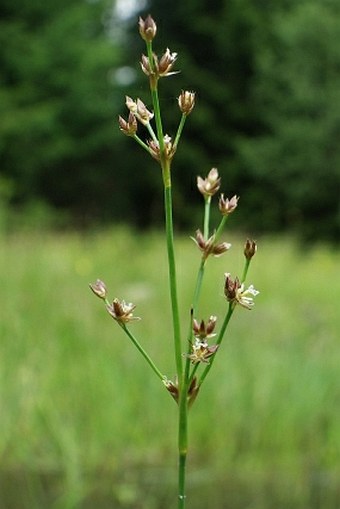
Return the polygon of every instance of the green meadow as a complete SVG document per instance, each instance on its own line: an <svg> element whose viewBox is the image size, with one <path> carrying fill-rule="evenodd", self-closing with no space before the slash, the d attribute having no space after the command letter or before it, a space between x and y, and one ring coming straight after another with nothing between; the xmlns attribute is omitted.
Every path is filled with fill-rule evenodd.
<svg viewBox="0 0 340 509"><path fill-rule="evenodd" d="M171 379L175 372L168 294L166 252L163 237L158 233L141 234L120 228L84 234L18 233L0 238L0 509L170 509L176 506L176 412L175 403L140 355L89 289L88 284L99 278L107 283L110 299L116 297L137 304L135 314L143 319L131 325L132 330L162 371ZM248 279L260 292L253 310L237 309L210 373L190 414L190 441L188 487L188 508L197 509L338 509L340 505L340 279L339 274L340 252L323 245L300 244L287 237L258 238L259 250L251 265ZM208 262L200 307L200 319L215 313L222 322L226 307L223 293L224 273L240 274L243 267L243 237L233 234L231 252ZM188 328L193 287L199 262L199 252L188 235L177 238L178 280L183 336Z"/></svg>

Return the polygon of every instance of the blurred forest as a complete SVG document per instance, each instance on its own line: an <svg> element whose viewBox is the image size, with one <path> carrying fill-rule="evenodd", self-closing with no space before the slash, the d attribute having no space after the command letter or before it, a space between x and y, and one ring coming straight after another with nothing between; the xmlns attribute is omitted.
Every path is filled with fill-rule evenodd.
<svg viewBox="0 0 340 509"><path fill-rule="evenodd" d="M177 66L181 73L161 81L160 90L166 132L171 135L176 131L179 114L176 101L181 89L197 91L197 106L189 118L173 166L174 181L175 219L182 228L196 227L199 198L195 190L196 175L205 175L215 165L223 177L225 195L241 195L238 225L256 232L294 231L309 239L340 241L340 2L336 0L277 0L269 4L261 0L150 0L142 13L135 12L125 19L117 15L112 1L102 0L15 0L2 0L0 28L0 198L1 226L8 227L9 210L20 211L26 217L41 209L42 215L73 226L87 226L107 222L126 222L139 227L158 226L163 218L161 184L156 163L118 130L117 114L126 115L125 96L139 97L150 105L147 82L138 64L144 47L137 30L138 15L150 12L158 23L159 31L153 47L160 54L168 47L179 54Z"/></svg>

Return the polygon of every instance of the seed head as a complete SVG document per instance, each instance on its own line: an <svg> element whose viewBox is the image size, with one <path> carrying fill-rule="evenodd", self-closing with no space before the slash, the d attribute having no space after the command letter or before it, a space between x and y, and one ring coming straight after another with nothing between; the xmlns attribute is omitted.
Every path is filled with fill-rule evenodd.
<svg viewBox="0 0 340 509"><path fill-rule="evenodd" d="M152 17L149 15L143 20L140 16L139 21L139 31L141 36L145 41L149 42L153 40L156 35L157 30L157 26L155 22Z"/></svg>
<svg viewBox="0 0 340 509"><path fill-rule="evenodd" d="M172 140L170 136L166 135L164 137L164 142L165 156L168 160L172 159L176 151L176 147L172 144ZM147 141L150 151L151 156L158 161L160 161L160 149L158 141L152 140Z"/></svg>
<svg viewBox="0 0 340 509"><path fill-rule="evenodd" d="M192 353L187 355L187 356L194 365L201 362L209 364L209 358L218 350L218 345L208 346L208 342L196 339L192 346Z"/></svg>
<svg viewBox="0 0 340 509"><path fill-rule="evenodd" d="M237 276L233 281L230 274L226 272L225 277L225 283L224 292L226 297L229 302L233 301L236 299L237 291L240 289L241 285Z"/></svg>
<svg viewBox="0 0 340 509"><path fill-rule="evenodd" d="M221 181L219 177L218 171L216 168L212 168L209 173L207 177L204 179L199 176L197 178L197 187L200 192L204 197L213 196L219 190Z"/></svg>
<svg viewBox="0 0 340 509"><path fill-rule="evenodd" d="M177 58L177 53L171 53L168 47L167 49L159 61L157 55L153 53L153 61L151 64L147 56L143 55L140 63L143 72L149 77L157 80L158 78L163 77L169 76L173 74L177 74L178 71L172 71L172 68Z"/></svg>
<svg viewBox="0 0 340 509"><path fill-rule="evenodd" d="M196 238L192 238L200 250L202 251L204 259L205 259L211 254L216 257L220 256L225 252L231 248L231 244L226 242L216 244L215 239L215 233L205 241L204 237L202 233L199 229L196 232Z"/></svg>
<svg viewBox="0 0 340 509"><path fill-rule="evenodd" d="M225 199L223 194L221 194L219 201L219 209L222 215L228 215L232 213L236 208L238 203L239 198L235 194L230 200L227 198Z"/></svg>
<svg viewBox="0 0 340 509"><path fill-rule="evenodd" d="M138 97L136 102L131 97L127 96L126 97L126 105L127 107L130 111L143 125L147 125L150 121L153 118L154 114L148 110L145 104Z"/></svg>
<svg viewBox="0 0 340 509"><path fill-rule="evenodd" d="M196 398L200 387L197 383L197 378L195 377L194 376L188 388L187 399L189 408L191 406ZM174 383L170 380L163 380L163 382L166 388L177 403L178 403L179 399L179 393L178 382L177 377Z"/></svg>
<svg viewBox="0 0 340 509"><path fill-rule="evenodd" d="M150 64L149 58L143 54L141 58L141 62L140 63L142 70L147 76L151 76L155 74ZM153 54L153 58L155 62L156 57L157 58L155 54Z"/></svg>
<svg viewBox="0 0 340 509"><path fill-rule="evenodd" d="M257 249L257 245L255 241L253 240L247 239L244 246L244 255L247 260L250 260L256 253Z"/></svg>
<svg viewBox="0 0 340 509"><path fill-rule="evenodd" d="M98 296L100 298L105 300L107 295L107 289L105 283L99 279L97 279L95 283L90 283L89 285L94 294Z"/></svg>
<svg viewBox="0 0 340 509"><path fill-rule="evenodd" d="M180 110L183 114L188 115L190 114L193 109L195 105L195 92L184 91L183 90L178 98L178 102Z"/></svg>
<svg viewBox="0 0 340 509"><path fill-rule="evenodd" d="M245 308L250 310L254 305L254 299L252 299L260 293L256 290L252 284L246 290L243 282L242 285L236 276L235 280L232 279L230 274L226 272L225 277L225 283L224 292L226 297L228 301L234 304L238 304Z"/></svg>
<svg viewBox="0 0 340 509"><path fill-rule="evenodd" d="M119 127L122 132L126 135L129 136L133 136L136 134L137 130L137 120L135 115L131 112L130 111L129 116L127 122L123 117L119 116Z"/></svg>
<svg viewBox="0 0 340 509"><path fill-rule="evenodd" d="M176 402L178 402L179 398L179 392L177 379L175 383L170 380L165 379L163 382L166 388L169 392Z"/></svg>
<svg viewBox="0 0 340 509"><path fill-rule="evenodd" d="M164 77L173 74L177 73L176 71L170 72L177 58L177 53L171 53L168 47L165 52L160 59L158 65L158 74L160 77Z"/></svg>
<svg viewBox="0 0 340 509"><path fill-rule="evenodd" d="M107 304L107 310L114 320L121 324L127 323L133 320L140 320L140 317L133 317L133 311L136 306L131 303L127 303L123 300L121 301L115 298L112 304Z"/></svg>
<svg viewBox="0 0 340 509"><path fill-rule="evenodd" d="M217 317L215 316L210 316L210 317L207 324L206 325L203 319L200 323L195 319L193 321L193 331L195 338L202 341L203 340L216 336L217 335L213 332L215 328Z"/></svg>

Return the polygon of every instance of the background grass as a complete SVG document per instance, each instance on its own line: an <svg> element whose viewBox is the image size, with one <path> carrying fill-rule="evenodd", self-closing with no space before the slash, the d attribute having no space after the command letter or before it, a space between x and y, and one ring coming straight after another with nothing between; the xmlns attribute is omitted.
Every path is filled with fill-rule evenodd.
<svg viewBox="0 0 340 509"><path fill-rule="evenodd" d="M118 297L137 304L136 314L143 320L130 326L162 371L171 379L175 375L168 296L166 254L163 238L158 233L142 235L123 229L89 234L19 234L1 238L0 246L0 294L1 310L0 333L0 509L52 509L107 507L147 508L174 507L176 475L176 405L140 356L88 288L88 283L99 277L107 283L111 298ZM324 246L298 245L290 238L262 238L248 278L260 291L254 311L237 310L212 370L191 412L189 480L190 507L239 508L336 509L340 504L340 424L339 341L340 319L338 304L340 294L339 253ZM221 321L227 307L223 295L224 271L240 275L243 265L243 238L234 236L230 253L209 262L203 288L200 319L215 313ZM200 256L192 241L184 235L177 242L180 305L184 333L187 329L193 285Z"/></svg>

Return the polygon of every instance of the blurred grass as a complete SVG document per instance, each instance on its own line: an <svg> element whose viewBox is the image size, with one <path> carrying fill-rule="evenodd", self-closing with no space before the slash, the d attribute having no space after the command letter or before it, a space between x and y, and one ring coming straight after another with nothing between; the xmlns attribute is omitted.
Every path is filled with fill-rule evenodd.
<svg viewBox="0 0 340 509"><path fill-rule="evenodd" d="M113 507L146 508L166 507L169 500L173 502L176 473L176 406L155 376L88 288L88 283L99 277L106 282L112 298L117 296L138 305L135 314L143 320L132 325L134 331L164 373L173 379L174 371L168 298L166 254L163 238L158 233L142 235L123 229L86 234L19 234L1 238L0 249L1 342L0 347L0 509L52 507L56 509L98 507L105 508L108 500L115 500ZM215 497L215 509L222 507L262 509L276 507L336 509L340 506L339 467L340 444L339 313L340 279L338 275L340 253L323 246L298 246L289 238L262 238L248 278L261 292L252 311L238 309L212 370L191 413L191 437L189 486L192 508L206 507L208 497ZM222 320L226 305L223 296L223 273L241 274L243 264L243 239L234 236L231 251L223 257L209 261L203 292L200 319L215 313ZM199 255L192 241L184 235L177 242L180 304L184 334L187 329L192 292Z"/></svg>

